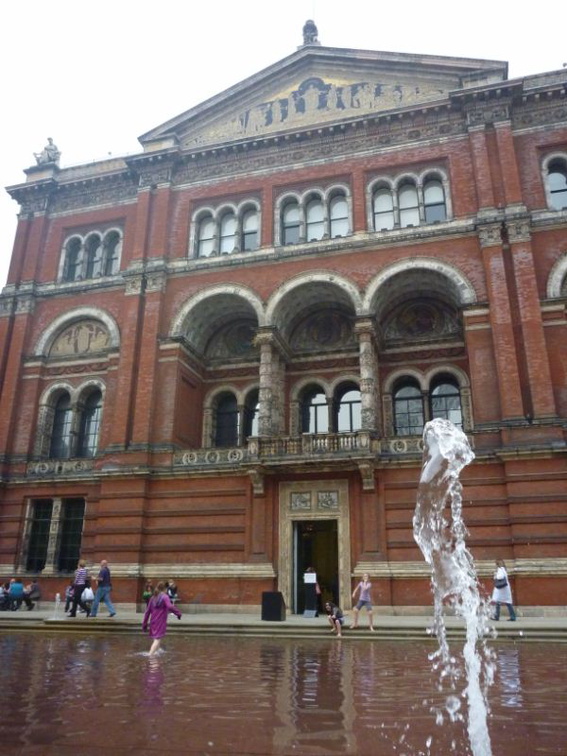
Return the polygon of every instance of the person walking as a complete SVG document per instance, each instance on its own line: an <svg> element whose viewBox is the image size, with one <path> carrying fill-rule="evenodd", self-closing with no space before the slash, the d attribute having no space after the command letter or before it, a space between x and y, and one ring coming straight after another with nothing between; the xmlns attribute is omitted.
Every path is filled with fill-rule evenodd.
<svg viewBox="0 0 567 756"><path fill-rule="evenodd" d="M373 610L370 592L372 585L369 579L368 573L364 573L362 579L356 587L352 595L353 601L356 597L357 593L359 593L359 599L353 610L354 614L353 624L351 625L351 629L357 629L359 618L359 612L365 606L368 614L370 632L374 631L373 624Z"/></svg>
<svg viewBox="0 0 567 756"><path fill-rule="evenodd" d="M77 607L78 605L86 614L88 618L90 615L90 609L87 603L83 601L82 596L83 592L87 586L90 586L90 580L88 571L86 567L86 560L80 559L77 570L76 569L73 585L73 595L70 614L69 612L70 617L76 617Z"/></svg>
<svg viewBox="0 0 567 756"><path fill-rule="evenodd" d="M148 656L154 656L158 650L160 646L162 638L166 635L168 614L171 612L181 619L182 614L172 602L167 593L166 583L160 581L154 590L154 594L149 601L143 618L142 627L144 633L149 629L149 634L152 642Z"/></svg>
<svg viewBox="0 0 567 756"><path fill-rule="evenodd" d="M505 564L502 559L496 559L496 570L494 574L494 587L491 602L495 604L494 616L491 618L496 621L500 620L500 607L502 603L506 604L509 615L509 621L516 621L516 615L513 604L511 589Z"/></svg>
<svg viewBox="0 0 567 756"><path fill-rule="evenodd" d="M111 580L111 574L109 569L107 560L102 560L100 564L100 570L97 579L97 587L93 603L91 608L90 617L97 617L98 608L101 601L105 603L109 611L109 615L111 618L115 616L116 612L110 597L110 593L112 589Z"/></svg>

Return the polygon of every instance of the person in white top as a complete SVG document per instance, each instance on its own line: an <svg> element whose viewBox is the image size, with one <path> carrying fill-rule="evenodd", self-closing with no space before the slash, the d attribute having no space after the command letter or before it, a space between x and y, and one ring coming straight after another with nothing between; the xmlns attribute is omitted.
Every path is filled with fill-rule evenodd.
<svg viewBox="0 0 567 756"><path fill-rule="evenodd" d="M496 570L494 574L494 587L491 601L495 606L494 614L492 618L497 622L500 618L500 607L503 602L506 606L509 614L509 621L516 621L516 615L513 604L511 589L505 564L502 559L496 559Z"/></svg>

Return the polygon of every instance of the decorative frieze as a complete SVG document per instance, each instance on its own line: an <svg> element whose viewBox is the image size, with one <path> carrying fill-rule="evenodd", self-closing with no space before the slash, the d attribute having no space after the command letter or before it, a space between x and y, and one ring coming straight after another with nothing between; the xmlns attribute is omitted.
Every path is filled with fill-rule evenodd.
<svg viewBox="0 0 567 756"><path fill-rule="evenodd" d="M87 473L92 471L94 467L93 460L87 459L74 459L72 460L45 460L29 463L27 467L27 475L36 477L55 476L62 476Z"/></svg>

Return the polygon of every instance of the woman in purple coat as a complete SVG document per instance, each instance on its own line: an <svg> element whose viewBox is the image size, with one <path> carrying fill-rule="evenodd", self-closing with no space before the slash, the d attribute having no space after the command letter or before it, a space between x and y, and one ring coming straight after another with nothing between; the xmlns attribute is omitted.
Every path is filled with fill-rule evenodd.
<svg viewBox="0 0 567 756"><path fill-rule="evenodd" d="M181 612L177 609L168 596L166 592L166 587L164 582L159 582L156 587L153 594L148 603L143 619L142 628L144 632L149 628L150 637L153 641L149 653L150 656L154 656L160 646L161 640L166 634L168 613L171 612L181 619Z"/></svg>

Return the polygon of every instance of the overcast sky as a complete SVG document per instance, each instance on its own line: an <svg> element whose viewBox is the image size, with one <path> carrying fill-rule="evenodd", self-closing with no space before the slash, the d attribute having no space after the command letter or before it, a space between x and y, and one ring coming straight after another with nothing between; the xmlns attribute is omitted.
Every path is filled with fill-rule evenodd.
<svg viewBox="0 0 567 756"><path fill-rule="evenodd" d="M90 5L76 0L3 0L0 9L0 62L3 114L0 120L0 187L24 182L24 169L35 163L33 153L41 150L50 135L62 153L60 167L141 151L136 137L294 52L302 42L302 26L309 17L315 20L323 46L501 60L509 62L509 78L560 69L567 60L567 47L560 42L567 18L567 4L562 0L542 0L530 7L507 0L476 0L470 3L439 0L384 3L373 0L247 0L243 4L227 0L161 0L98 0ZM18 205L0 188L0 286L4 286L16 228Z"/></svg>

